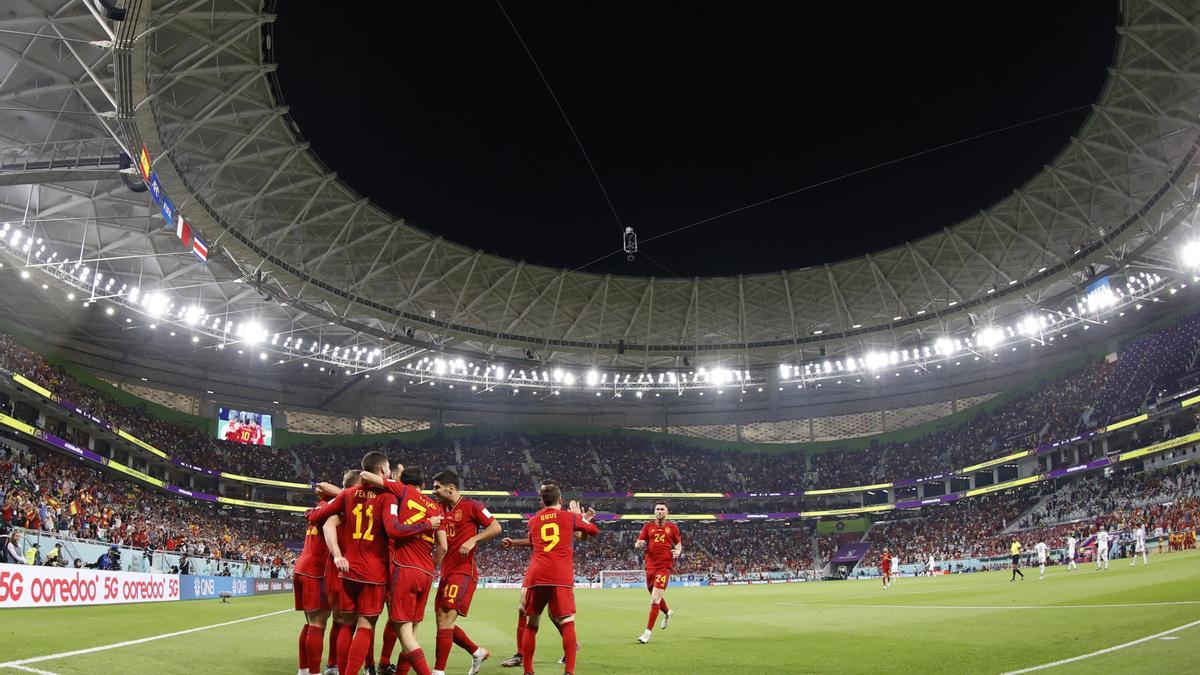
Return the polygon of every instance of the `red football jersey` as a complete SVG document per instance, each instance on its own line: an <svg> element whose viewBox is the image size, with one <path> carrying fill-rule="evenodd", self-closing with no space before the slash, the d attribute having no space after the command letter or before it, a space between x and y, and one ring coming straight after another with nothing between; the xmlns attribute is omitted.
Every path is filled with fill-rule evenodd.
<svg viewBox="0 0 1200 675"><path fill-rule="evenodd" d="M441 507L433 500L424 495L416 487L410 487L398 496L391 494L385 495L385 528L388 535L392 566L417 569L432 576L435 572L433 549L436 541L434 531L429 527L428 518L443 514Z"/></svg>
<svg viewBox="0 0 1200 675"><path fill-rule="evenodd" d="M890 572L890 564L892 557L890 553L885 553L881 556L881 560L880 564L881 568L885 573Z"/></svg>
<svg viewBox="0 0 1200 675"><path fill-rule="evenodd" d="M588 535L598 535L597 526L584 520L582 516L563 509L547 507L535 514L528 522L529 538L533 552L529 567L523 583L523 587L544 586L559 586L574 587L574 566L573 547L575 530L581 531Z"/></svg>
<svg viewBox="0 0 1200 675"><path fill-rule="evenodd" d="M306 528L303 549L294 566L294 573L302 575L320 578L324 577L326 565L330 558L329 551L324 539L323 534L319 525L306 522Z"/></svg>
<svg viewBox="0 0 1200 675"><path fill-rule="evenodd" d="M477 548L473 549L465 557L459 553L459 549L465 542L490 525L495 520L483 503L464 497L448 509L444 509L445 520L441 528L446 531L449 549L443 562L441 575L445 577L450 575L461 574L469 575L473 579L479 578L475 558Z"/></svg>
<svg viewBox="0 0 1200 675"><path fill-rule="evenodd" d="M638 540L646 541L645 556L645 563L646 569L667 568L672 567L674 560L672 553L674 547L681 542L681 532L675 523L665 520L660 527L655 519L643 526L639 535Z"/></svg>
<svg viewBox="0 0 1200 675"><path fill-rule="evenodd" d="M342 554L349 562L350 570L339 575L344 578L372 584L386 584L388 576L388 541L383 530L383 512L379 502L380 492L370 487L360 485L342 491L334 500L310 513L308 517L310 522L319 522L334 514L341 515L343 532L339 536L339 544L342 548Z"/></svg>

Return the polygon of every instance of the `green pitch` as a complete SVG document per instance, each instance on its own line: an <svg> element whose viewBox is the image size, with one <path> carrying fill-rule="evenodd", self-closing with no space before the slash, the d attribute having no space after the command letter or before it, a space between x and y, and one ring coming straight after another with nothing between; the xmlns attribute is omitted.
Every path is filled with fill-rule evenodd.
<svg viewBox="0 0 1200 675"><path fill-rule="evenodd" d="M669 590L668 597L676 615L667 631L656 630L649 645L635 643L646 622L648 595L642 590L577 591L580 650L578 673L807 673L811 672L1000 673L1093 653L1193 623L1198 625L1051 669L1056 672L1170 672L1193 669L1200 658L1200 551L1152 556L1150 566L1130 568L1127 560L1116 560L1105 573L1088 564L1073 572L1055 566L1039 581L1036 568L1025 568L1026 580L1009 583L1009 572L898 580L889 591L881 591L878 580ZM46 673L295 673L300 616L292 611L262 616L290 608L291 596L266 596L221 602L197 601L170 604L60 609L6 610L0 613L0 672L26 672L2 665L11 661L103 646L252 617L245 622L85 654L27 663L23 667ZM482 672L513 673L498 664L514 652L517 591L481 590L476 594L472 615L461 623L475 641L494 652ZM556 630L544 623L535 664L539 673L560 673L561 648ZM434 629L431 612L419 635L432 665ZM464 673L469 659L455 647L447 672Z"/></svg>

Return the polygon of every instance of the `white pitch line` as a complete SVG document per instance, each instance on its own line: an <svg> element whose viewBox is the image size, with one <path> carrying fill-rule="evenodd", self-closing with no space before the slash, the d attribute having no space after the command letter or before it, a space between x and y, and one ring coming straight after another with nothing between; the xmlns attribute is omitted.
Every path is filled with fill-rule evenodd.
<svg viewBox="0 0 1200 675"><path fill-rule="evenodd" d="M1089 653L1065 659L1005 673L1002 675L1017 675L1052 668L1106 654L1153 640L1196 626L1200 625L1200 619L1159 633L1118 645Z"/></svg>
<svg viewBox="0 0 1200 675"><path fill-rule="evenodd" d="M974 610L1053 609L1123 608L1128 607L1146 607L1200 604L1200 600L1191 600L1187 601L1178 601L1138 603L1096 604L1072 605L1012 605L990 606L942 605L908 605L886 604L785 603L776 603L777 605L815 607L907 609Z"/></svg>
<svg viewBox="0 0 1200 675"><path fill-rule="evenodd" d="M155 641L168 638L237 624L291 612L295 610L286 609L250 617L194 628L123 642L48 655L10 661L11 662L0 663L0 668L15 668L25 670L31 670L20 666L28 664L77 656Z"/></svg>
<svg viewBox="0 0 1200 675"><path fill-rule="evenodd" d="M0 668L10 668L31 673L34 673L38 675L58 675L55 673L18 665L2 665Z"/></svg>

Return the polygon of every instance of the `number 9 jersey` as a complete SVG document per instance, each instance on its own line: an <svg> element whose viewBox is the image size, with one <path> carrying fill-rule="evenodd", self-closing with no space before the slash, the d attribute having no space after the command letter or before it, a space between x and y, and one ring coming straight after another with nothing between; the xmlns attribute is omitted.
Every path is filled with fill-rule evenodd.
<svg viewBox="0 0 1200 675"><path fill-rule="evenodd" d="M564 509L547 507L536 513L528 522L529 539L533 554L523 585L527 588L537 586L557 586L574 587L574 567L573 546L576 530L595 537L599 532L596 524L585 521L581 515Z"/></svg>

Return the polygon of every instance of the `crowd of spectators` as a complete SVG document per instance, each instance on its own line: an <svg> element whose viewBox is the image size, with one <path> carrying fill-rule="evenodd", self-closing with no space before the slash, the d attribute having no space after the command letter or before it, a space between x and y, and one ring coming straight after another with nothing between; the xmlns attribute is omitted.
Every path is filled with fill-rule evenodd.
<svg viewBox="0 0 1200 675"><path fill-rule="evenodd" d="M23 452L3 446L0 450L0 530L9 531L17 528L151 551L174 552L200 558L240 561L262 566L285 566L295 557L286 542L300 540L302 523L297 519L284 520L280 517L253 518L217 506L144 490L126 481L109 476L74 459L39 449Z"/></svg>
<svg viewBox="0 0 1200 675"><path fill-rule="evenodd" d="M864 450L833 451L807 457L801 452L773 454L710 450L683 442L616 433L585 436L544 433L486 432L455 438L436 436L420 441L345 445L312 444L283 448L248 446L216 440L198 426L165 421L144 409L120 404L106 392L86 386L7 335L0 334L0 365L27 377L83 409L159 447L173 457L198 466L246 475L287 480L336 480L345 468L356 466L363 453L376 448L409 463L419 463L431 473L453 467L463 475L466 487L476 489L531 490L544 478L555 478L574 491L769 492L856 485L940 473L996 456L1006 450L1070 436L1083 429L1094 428L1131 411L1174 386L1193 366L1200 343L1200 316L1186 316L1174 326L1131 341L1117 361L1094 363L1031 389L966 421L909 441L875 444ZM79 442L82 432L54 421L55 431Z"/></svg>

